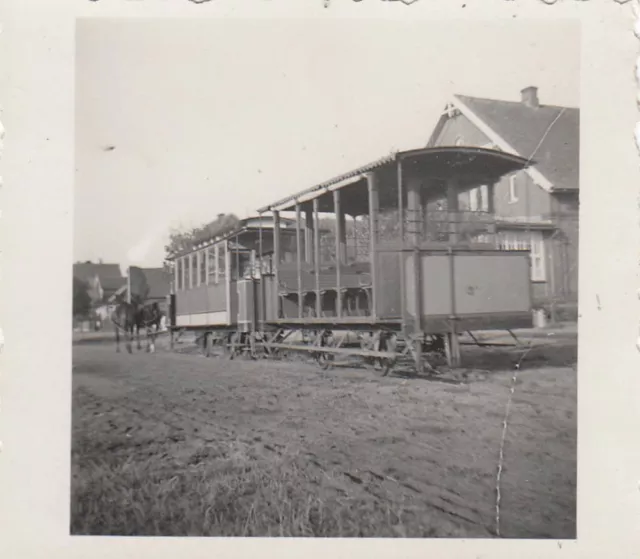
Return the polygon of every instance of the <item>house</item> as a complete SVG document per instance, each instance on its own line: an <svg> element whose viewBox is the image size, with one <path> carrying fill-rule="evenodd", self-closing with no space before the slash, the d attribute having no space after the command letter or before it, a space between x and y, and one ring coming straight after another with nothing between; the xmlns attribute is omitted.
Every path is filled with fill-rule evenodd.
<svg viewBox="0 0 640 559"><path fill-rule="evenodd" d="M141 268L149 287L149 291L146 299L146 303L150 303L157 302L164 313L168 313L168 302L167 298L170 293L171 273L164 268ZM119 298L126 299L127 295L127 282L125 277L124 284L118 290L113 293L109 299L112 304Z"/></svg>
<svg viewBox="0 0 640 559"><path fill-rule="evenodd" d="M126 279L122 274L119 264L106 264L102 262L94 263L90 261L84 262L76 262L73 266L73 276L88 285L88 293L91 298L93 310L96 318L103 322L108 318L113 310L113 305L109 304L109 299L122 285L126 283Z"/></svg>
<svg viewBox="0 0 640 559"><path fill-rule="evenodd" d="M530 86L522 90L520 101L508 101L455 95L442 114L428 142L428 146L449 145L463 145L492 148L519 155L532 161L531 167L504 178L493 187L494 197L491 205L488 199L489 187L484 186L460 195L460 208L472 212L493 211L499 247L508 250L531 249L531 276L534 307L547 310L554 318L577 318L578 261L579 169L579 109L540 104L537 87Z"/></svg>
<svg viewBox="0 0 640 559"><path fill-rule="evenodd" d="M89 293L95 305L106 301L127 281L122 275L119 264L93 263L90 261L73 263L73 277L85 282L89 288Z"/></svg>

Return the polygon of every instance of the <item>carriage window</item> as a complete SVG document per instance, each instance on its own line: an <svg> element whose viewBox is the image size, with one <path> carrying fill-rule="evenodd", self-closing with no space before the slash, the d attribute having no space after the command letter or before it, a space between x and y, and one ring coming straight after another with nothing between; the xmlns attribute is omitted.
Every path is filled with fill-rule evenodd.
<svg viewBox="0 0 640 559"><path fill-rule="evenodd" d="M207 249L208 267L207 273L208 281L210 285L217 283L216 271L216 267L217 259L216 255L218 251L218 247L217 245L214 247L210 247Z"/></svg>
<svg viewBox="0 0 640 559"><path fill-rule="evenodd" d="M203 285L207 283L207 258L208 250L204 250L199 252L200 258L200 285Z"/></svg>
<svg viewBox="0 0 640 559"><path fill-rule="evenodd" d="M238 258L239 269L238 272L240 278L246 279L250 279L252 276L252 260L250 252L243 251L239 253Z"/></svg>
<svg viewBox="0 0 640 559"><path fill-rule="evenodd" d="M226 277L226 251L224 245L220 245L218 252L218 275L219 281L224 281Z"/></svg>
<svg viewBox="0 0 640 559"><path fill-rule="evenodd" d="M182 290L183 288L183 259L179 257L176 261L177 281L176 286L177 284L177 290Z"/></svg>
<svg viewBox="0 0 640 559"><path fill-rule="evenodd" d="M184 281L183 289L187 290L190 286L190 274L191 270L190 261L190 255L183 257Z"/></svg>
<svg viewBox="0 0 640 559"><path fill-rule="evenodd" d="M261 274L264 275L269 275L273 273L272 270L272 255L265 255L262 257L261 264Z"/></svg>
<svg viewBox="0 0 640 559"><path fill-rule="evenodd" d="M193 287L197 286L198 272L198 262L197 253L191 254L191 282L190 286Z"/></svg>

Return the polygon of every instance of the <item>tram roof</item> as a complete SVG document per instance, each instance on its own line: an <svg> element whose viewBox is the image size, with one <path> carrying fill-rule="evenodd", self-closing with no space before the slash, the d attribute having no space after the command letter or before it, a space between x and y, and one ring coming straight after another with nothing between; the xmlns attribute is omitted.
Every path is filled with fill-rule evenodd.
<svg viewBox="0 0 640 559"><path fill-rule="evenodd" d="M259 214L270 211L291 211L299 204L308 204L314 199L324 197L324 205L321 201L320 211L332 211L331 204L327 199L326 194L365 181L368 173L375 173L391 179L391 173L394 177L398 167L402 167L403 177L418 176L425 181L434 180L445 180L455 177L461 179L461 188L469 187L489 182L495 182L505 175L529 167L533 162L517 155L492 149L466 146L441 146L422 148L397 152L284 198L257 210ZM355 195L344 201L345 210L353 215L365 213L366 200L360 195ZM392 184L397 186L397 180L381 180L379 190L387 189Z"/></svg>
<svg viewBox="0 0 640 559"><path fill-rule="evenodd" d="M274 229L274 223L251 223L260 220L260 216L254 216L239 221L237 226L222 233L211 236L204 236L199 240L194 242L188 247L166 256L165 260L172 261L179 257L187 255L236 237L241 237L248 234L259 234L261 228L265 234L269 231ZM286 231L290 230L293 234L293 230L291 227L294 222L293 220L283 220L282 230Z"/></svg>

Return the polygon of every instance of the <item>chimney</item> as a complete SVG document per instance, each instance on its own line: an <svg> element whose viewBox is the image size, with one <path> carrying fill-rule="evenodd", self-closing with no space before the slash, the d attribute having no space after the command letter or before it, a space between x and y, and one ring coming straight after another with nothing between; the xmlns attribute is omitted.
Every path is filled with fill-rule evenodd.
<svg viewBox="0 0 640 559"><path fill-rule="evenodd" d="M521 99L522 103L531 108L535 108L539 107L538 92L538 88L534 86L530 86L521 90Z"/></svg>

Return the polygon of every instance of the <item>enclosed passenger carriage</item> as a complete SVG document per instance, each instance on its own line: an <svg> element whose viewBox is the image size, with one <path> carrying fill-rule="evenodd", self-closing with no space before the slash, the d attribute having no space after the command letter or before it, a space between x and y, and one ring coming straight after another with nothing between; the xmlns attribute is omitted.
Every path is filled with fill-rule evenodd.
<svg viewBox="0 0 640 559"><path fill-rule="evenodd" d="M202 238L192 247L172 256L169 260L173 265L173 286L170 305L172 332L197 331L202 334L201 339L208 352L217 344L225 351L232 351L235 346L242 343L248 333L254 332L266 314L274 314L271 308L275 301L275 282L273 268L274 237L273 232L273 219L267 216L241 220L235 228L220 235ZM280 226L279 237L286 247L288 237L295 238L295 232L289 228L291 222L286 221ZM287 258L287 251L280 251L280 259Z"/></svg>

